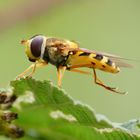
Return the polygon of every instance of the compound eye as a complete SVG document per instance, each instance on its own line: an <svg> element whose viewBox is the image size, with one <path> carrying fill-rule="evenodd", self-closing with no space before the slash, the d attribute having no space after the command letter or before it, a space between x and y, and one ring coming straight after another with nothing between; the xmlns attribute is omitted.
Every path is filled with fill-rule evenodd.
<svg viewBox="0 0 140 140"><path fill-rule="evenodd" d="M41 47L43 43L43 37L41 36L37 36L34 38L33 39L31 42L31 53L34 55L32 56L39 57L41 54Z"/></svg>

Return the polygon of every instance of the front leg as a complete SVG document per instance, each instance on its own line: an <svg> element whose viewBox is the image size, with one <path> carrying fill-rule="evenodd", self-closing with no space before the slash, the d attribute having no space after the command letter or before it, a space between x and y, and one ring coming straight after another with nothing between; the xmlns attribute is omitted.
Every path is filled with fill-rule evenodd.
<svg viewBox="0 0 140 140"><path fill-rule="evenodd" d="M33 69L33 68L35 64L33 64L29 66L26 70L16 77L16 81L17 80L23 77L32 69Z"/></svg>
<svg viewBox="0 0 140 140"><path fill-rule="evenodd" d="M31 65L23 72L19 75L17 76L16 80L17 80L23 77L31 70L32 70L28 75L27 77L32 77L32 76L35 72L36 68L41 67L43 67L47 65L47 63L45 62L36 62Z"/></svg>

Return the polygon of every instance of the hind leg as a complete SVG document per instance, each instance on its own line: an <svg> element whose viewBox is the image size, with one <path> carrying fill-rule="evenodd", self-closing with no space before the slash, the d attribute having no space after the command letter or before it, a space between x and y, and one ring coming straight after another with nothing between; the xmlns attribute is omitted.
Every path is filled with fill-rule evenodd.
<svg viewBox="0 0 140 140"><path fill-rule="evenodd" d="M110 91L121 94L126 94L126 92L121 92L116 90L118 89L110 87L105 85L102 81L97 78L97 75L95 69L93 69L94 74L93 72L94 76L94 82L100 86L101 86Z"/></svg>

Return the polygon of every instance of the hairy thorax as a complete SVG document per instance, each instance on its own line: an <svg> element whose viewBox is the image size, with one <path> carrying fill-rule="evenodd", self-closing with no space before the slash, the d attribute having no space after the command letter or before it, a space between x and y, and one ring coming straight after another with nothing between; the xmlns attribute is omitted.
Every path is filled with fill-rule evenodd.
<svg viewBox="0 0 140 140"><path fill-rule="evenodd" d="M60 50L58 49L60 48L52 47L47 47L45 52L44 56L47 56L47 61L54 65L58 67L59 66L61 65L62 66L66 65L66 62L68 57L68 53L65 53Z"/></svg>

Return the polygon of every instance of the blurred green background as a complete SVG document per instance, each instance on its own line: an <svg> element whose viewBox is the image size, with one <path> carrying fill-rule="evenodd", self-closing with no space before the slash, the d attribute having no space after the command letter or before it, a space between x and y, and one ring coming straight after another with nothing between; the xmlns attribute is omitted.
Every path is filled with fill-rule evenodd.
<svg viewBox="0 0 140 140"><path fill-rule="evenodd" d="M19 0L21 1L15 0L0 0L0 62L1 66L0 73L0 87L8 87L9 81L13 80L19 74L25 70L30 64L24 52L24 47L20 44L20 40L27 39L36 34L43 34L47 36L52 36L74 40L80 42L81 47L96 50L112 53L127 58L140 60L140 8L140 0L134 0L82 0L72 1L66 0ZM122 69L120 73L115 75L99 71L98 72L99 77L107 84L114 87L119 87L120 90L129 92L129 94L125 96L112 93L94 84L92 76L83 75L76 73L66 72L63 81L63 88L74 98L93 107L97 112L105 115L113 121L119 122L126 121L133 118L140 118L140 112L139 108L140 104L139 100L140 98L140 62L131 61L130 63L134 65L133 69ZM34 77L41 80L50 80L57 84L56 68L50 64L48 67L42 69L38 69Z"/></svg>

